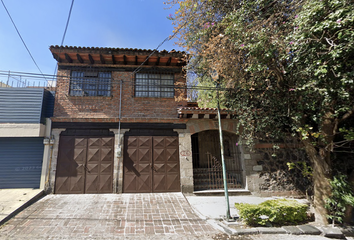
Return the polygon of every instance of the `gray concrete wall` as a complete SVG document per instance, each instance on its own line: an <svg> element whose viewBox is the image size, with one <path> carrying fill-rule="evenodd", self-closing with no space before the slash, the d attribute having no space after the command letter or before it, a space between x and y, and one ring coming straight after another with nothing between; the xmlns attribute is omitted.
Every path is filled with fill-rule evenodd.
<svg viewBox="0 0 354 240"><path fill-rule="evenodd" d="M180 171L180 175L181 191L184 193L193 193L193 172L192 155L191 138L191 134L185 130L174 130L178 132L179 136L179 149Z"/></svg>

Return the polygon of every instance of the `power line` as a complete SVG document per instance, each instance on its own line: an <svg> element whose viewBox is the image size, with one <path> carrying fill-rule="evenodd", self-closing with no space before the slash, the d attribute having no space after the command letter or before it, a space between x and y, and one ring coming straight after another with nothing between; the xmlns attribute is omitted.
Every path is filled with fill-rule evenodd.
<svg viewBox="0 0 354 240"><path fill-rule="evenodd" d="M43 75L43 74L37 63L31 53L25 42L20 33L9 12L4 3L3 0L1 0L2 3L8 15L16 30L19 36L27 51L32 59L32 60L38 69L41 74Z"/></svg>
<svg viewBox="0 0 354 240"><path fill-rule="evenodd" d="M61 43L61 46L63 46L64 40L65 40L66 34L70 20L73 7L74 3L74 0L72 0L71 6L69 12L68 17L66 23L65 29L63 35ZM57 70L58 64L56 64L54 72L54 76ZM61 48L59 51L59 55L61 50ZM54 77L53 78L54 80Z"/></svg>
<svg viewBox="0 0 354 240"><path fill-rule="evenodd" d="M66 25L65 29L61 43L61 45L63 45L66 34L68 27L71 15L72 9L74 4L74 0L72 0L71 6L69 11L69 15L68 16Z"/></svg>
<svg viewBox="0 0 354 240"><path fill-rule="evenodd" d="M145 60L142 64L133 71L132 74L134 74L138 72L142 69L142 67L155 52L166 42L170 40L175 37L180 30L186 26L188 22L187 21L177 29L172 36L166 37L153 51ZM200 9L204 4L205 2L202 2L199 7ZM196 11L198 10L197 8Z"/></svg>

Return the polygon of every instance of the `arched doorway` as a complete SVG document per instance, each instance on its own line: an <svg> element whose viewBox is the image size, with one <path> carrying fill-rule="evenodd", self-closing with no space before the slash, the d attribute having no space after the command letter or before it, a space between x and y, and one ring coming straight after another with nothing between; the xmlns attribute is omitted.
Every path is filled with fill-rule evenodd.
<svg viewBox="0 0 354 240"><path fill-rule="evenodd" d="M213 190L224 189L221 159L219 133L217 130L208 130L193 134L191 137L192 145L193 173L194 191L207 190ZM224 131L223 132L224 156L226 168L228 188L231 190L244 188L243 179L243 171L238 143L238 138L235 134Z"/></svg>

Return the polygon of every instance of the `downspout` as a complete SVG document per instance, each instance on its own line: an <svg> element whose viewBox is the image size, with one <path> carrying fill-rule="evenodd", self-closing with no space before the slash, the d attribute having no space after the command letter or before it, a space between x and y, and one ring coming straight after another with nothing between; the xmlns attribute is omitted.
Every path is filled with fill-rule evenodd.
<svg viewBox="0 0 354 240"><path fill-rule="evenodd" d="M121 101L122 97L122 80L120 80L120 90L119 107L119 114L118 118L119 116L118 132L118 149L117 156L120 157L121 155L121 145L120 141L121 137L120 138L121 128L121 107L122 99Z"/></svg>
<svg viewBox="0 0 354 240"><path fill-rule="evenodd" d="M119 182L120 166L120 162L118 158L120 158L122 155L121 138L121 118L122 94L122 85L123 81L121 80L119 81L120 85L120 89L119 106L119 111L118 118L119 116L118 125L118 144L116 152L116 157L118 160L118 165L117 178L115 182L116 182L116 186L114 191L117 192L119 191Z"/></svg>

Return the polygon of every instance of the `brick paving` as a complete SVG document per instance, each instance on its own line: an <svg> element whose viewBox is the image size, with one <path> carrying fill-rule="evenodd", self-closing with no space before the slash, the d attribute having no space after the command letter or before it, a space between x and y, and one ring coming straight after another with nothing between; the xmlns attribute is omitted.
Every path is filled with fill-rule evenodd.
<svg viewBox="0 0 354 240"><path fill-rule="evenodd" d="M0 226L0 239L125 239L129 238L134 239L189 239L193 238L208 239L219 232L210 225L207 221L202 219L195 214L187 201L181 193L149 193L145 194L114 194L48 195L24 210L2 226Z"/></svg>

